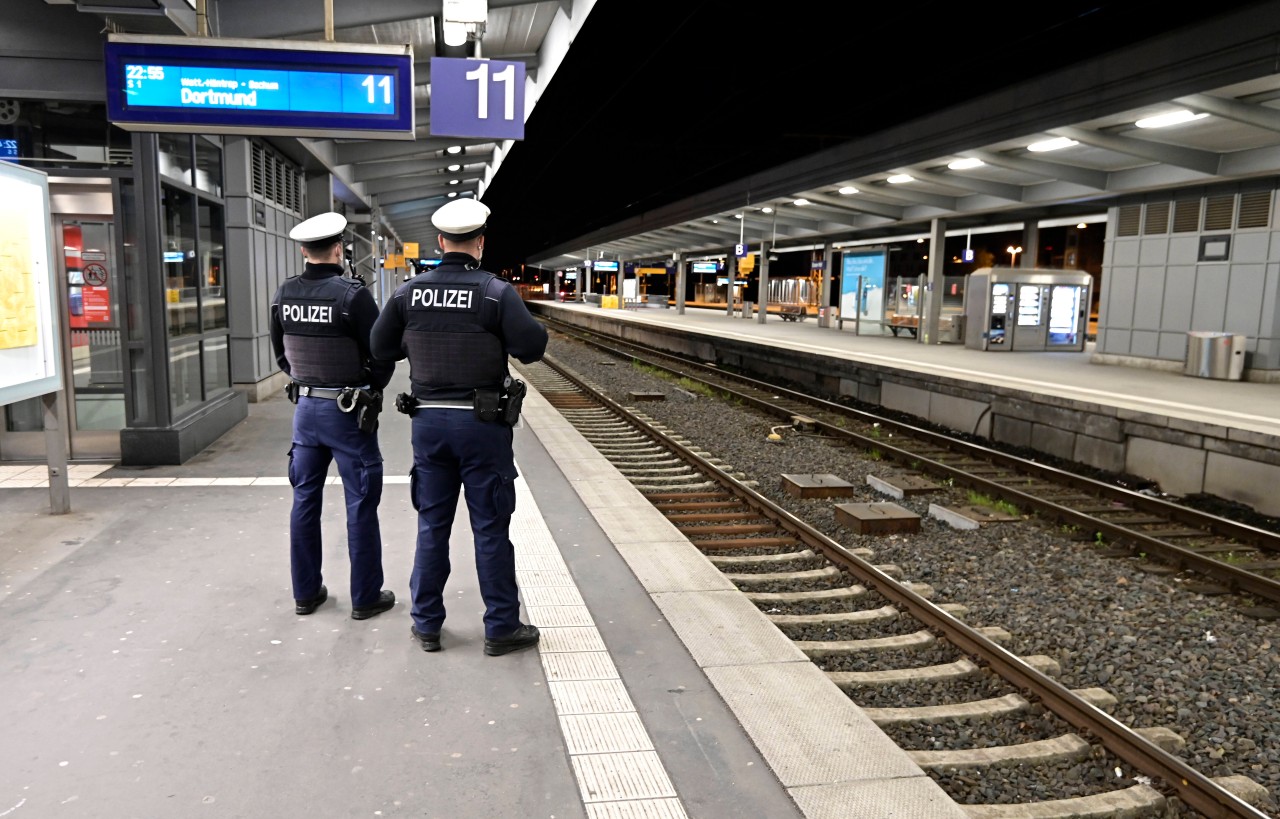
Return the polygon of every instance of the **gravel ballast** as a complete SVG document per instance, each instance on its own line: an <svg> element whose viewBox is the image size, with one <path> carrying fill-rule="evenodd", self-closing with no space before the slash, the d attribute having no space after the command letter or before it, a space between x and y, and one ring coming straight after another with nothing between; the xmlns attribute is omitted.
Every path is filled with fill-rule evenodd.
<svg viewBox="0 0 1280 819"><path fill-rule="evenodd" d="M1022 656L1044 654L1061 664L1060 682L1070 688L1102 687L1118 699L1112 715L1132 727L1169 727L1187 742L1176 755L1209 776L1243 775L1269 789L1272 801L1259 807L1274 815L1280 791L1280 622L1250 618L1239 612L1259 601L1231 595L1209 596L1187 590L1191 575L1150 573L1141 559L1105 557L1089 536L1035 518L960 531L928 515L930 504L965 505L971 502L965 490L945 487L939 492L896 501L869 488L866 476L887 477L910 472L858 448L796 431L783 422L661 378L644 369L553 333L547 354L626 406L633 391L662 392L666 398L634 407L757 482L757 491L847 547L873 549L872 563L899 565L903 579L932 585L934 603L961 603L969 609L964 619L973 626L1001 626L1013 635L1007 648ZM918 534L878 536L857 535L836 521L834 499L801 499L783 490L780 475L832 473L853 484L853 495L837 502L893 502L922 516ZM885 692L879 692L863 705L889 706ZM1122 788L1132 773L1109 767ZM1097 778L1097 762L1082 779ZM781 436L779 442L768 441L771 431Z"/></svg>

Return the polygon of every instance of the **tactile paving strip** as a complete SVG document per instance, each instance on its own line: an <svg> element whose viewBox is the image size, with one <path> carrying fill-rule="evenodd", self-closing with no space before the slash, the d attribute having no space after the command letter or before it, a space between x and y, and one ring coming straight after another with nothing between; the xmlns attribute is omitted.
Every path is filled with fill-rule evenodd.
<svg viewBox="0 0 1280 819"><path fill-rule="evenodd" d="M688 819L685 812L600 635L522 477L517 482L517 510L512 522L512 539L516 546L517 577L529 621L540 628L541 638L538 648L549 690L558 715L574 775L590 819Z"/></svg>

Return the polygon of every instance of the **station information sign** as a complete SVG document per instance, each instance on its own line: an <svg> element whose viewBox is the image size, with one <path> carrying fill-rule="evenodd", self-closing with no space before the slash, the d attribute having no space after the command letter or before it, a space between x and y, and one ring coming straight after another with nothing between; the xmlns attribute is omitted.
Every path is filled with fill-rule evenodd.
<svg viewBox="0 0 1280 819"><path fill-rule="evenodd" d="M242 135L281 135L324 138L415 139L412 47L320 42L172 37L112 34L105 47L106 93L109 121L125 130Z"/></svg>

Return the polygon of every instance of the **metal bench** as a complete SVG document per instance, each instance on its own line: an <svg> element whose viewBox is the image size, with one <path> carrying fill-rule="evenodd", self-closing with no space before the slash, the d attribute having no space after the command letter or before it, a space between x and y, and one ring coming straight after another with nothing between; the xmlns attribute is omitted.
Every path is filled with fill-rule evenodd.
<svg viewBox="0 0 1280 819"><path fill-rule="evenodd" d="M917 316L903 315L892 315L890 319L889 327L893 335L897 337L900 330L906 330L913 338L917 335L919 320Z"/></svg>
<svg viewBox="0 0 1280 819"><path fill-rule="evenodd" d="M804 305L798 304L782 304L778 306L778 314L783 320L792 321L803 321L807 316L807 309Z"/></svg>

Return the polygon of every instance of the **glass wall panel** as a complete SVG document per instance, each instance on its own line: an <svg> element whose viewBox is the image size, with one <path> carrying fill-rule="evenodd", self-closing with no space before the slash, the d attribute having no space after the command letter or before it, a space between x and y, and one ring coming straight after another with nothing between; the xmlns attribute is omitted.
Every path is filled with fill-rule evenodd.
<svg viewBox="0 0 1280 819"><path fill-rule="evenodd" d="M188 135L160 133L158 137L158 161L160 174L190 186L194 186L192 169L193 165L191 143L191 137Z"/></svg>
<svg viewBox="0 0 1280 819"><path fill-rule="evenodd" d="M200 297L202 328L203 332L228 328L228 320L224 287L225 230L222 206L201 199L198 203L199 225L199 239L198 248L201 292Z"/></svg>
<svg viewBox="0 0 1280 819"><path fill-rule="evenodd" d="M206 398L211 398L231 388L229 357L229 347L228 336L220 336L203 342L204 375L204 382Z"/></svg>
<svg viewBox="0 0 1280 819"><path fill-rule="evenodd" d="M165 274L167 324L169 336L178 337L199 333L197 293L200 283L196 253L196 239L197 229L194 218L194 204L192 195L163 184L161 195L161 210L163 222L163 263Z"/></svg>
<svg viewBox="0 0 1280 819"><path fill-rule="evenodd" d="M37 432L43 430L43 403L41 398L35 397L12 403L5 406L5 431L10 432Z"/></svg>
<svg viewBox="0 0 1280 819"><path fill-rule="evenodd" d="M200 347L198 342L172 343L169 354L170 396L174 419L177 419L187 412L197 408L203 400Z"/></svg>
<svg viewBox="0 0 1280 819"><path fill-rule="evenodd" d="M222 197L222 153L221 146L206 137L196 136L195 141L195 186L198 190L210 193L218 197Z"/></svg>

